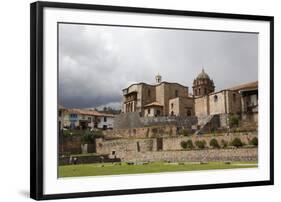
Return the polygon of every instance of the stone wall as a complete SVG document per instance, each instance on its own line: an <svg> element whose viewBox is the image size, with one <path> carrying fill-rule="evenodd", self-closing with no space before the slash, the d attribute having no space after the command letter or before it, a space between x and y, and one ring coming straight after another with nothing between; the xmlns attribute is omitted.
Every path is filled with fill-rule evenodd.
<svg viewBox="0 0 281 202"><path fill-rule="evenodd" d="M82 153L82 148L81 144L82 144L80 136L72 136L66 137L61 136L59 139L59 153L60 155L67 154L78 154ZM92 153L96 151L95 145L96 145L94 141L93 142L87 145L87 151L88 153Z"/></svg>
<svg viewBox="0 0 281 202"><path fill-rule="evenodd" d="M110 154L114 153L119 155L125 152L130 152L137 153L141 152L162 151L171 151L182 150L181 143L183 141L192 140L193 144L198 140L205 140L208 145L205 146L210 147L209 143L211 139L215 138L218 142L221 147L222 145L222 140L229 143L236 137L240 138L243 143L248 144L251 139L257 136L257 132L243 132L239 133L231 133L222 135L222 134L219 135L207 134L203 136L197 135L193 135L189 137L182 136L174 137L149 138L139 139L133 139L135 138L127 139L110 140L96 139L96 152L99 154Z"/></svg>
<svg viewBox="0 0 281 202"><path fill-rule="evenodd" d="M111 162L119 162L122 160L118 158L109 158L108 155L98 155L96 156L75 156L75 157L77 160L76 164L84 164L97 163L106 162L104 163ZM67 165L74 164L74 157L66 156L62 156L60 157L59 158L59 165Z"/></svg>
<svg viewBox="0 0 281 202"><path fill-rule="evenodd" d="M213 93L209 95L209 104L210 114L218 114L227 113L226 104L226 91L221 91L219 92Z"/></svg>
<svg viewBox="0 0 281 202"><path fill-rule="evenodd" d="M103 133L106 139L129 138L150 138L164 136L172 136L176 135L177 129L178 128L174 125L164 125L166 126L161 126L145 127L141 128L123 129L117 129L104 131Z"/></svg>
<svg viewBox="0 0 281 202"><path fill-rule="evenodd" d="M96 141L96 145L97 153L100 154L118 155L123 152L128 153L133 152L140 152L155 151L156 149L156 141L155 137L150 139L125 139L115 140L105 141L102 139L97 139Z"/></svg>
<svg viewBox="0 0 281 202"><path fill-rule="evenodd" d="M239 149L207 149L201 150L179 151L163 151L141 152L124 152L118 155L121 161L129 162L149 162L156 161L179 162L200 162L205 161L203 162L224 161L258 161L258 148L241 148Z"/></svg>
<svg viewBox="0 0 281 202"><path fill-rule="evenodd" d="M209 96L203 96L201 97L195 98L194 101L195 116L205 116L209 114Z"/></svg>
<svg viewBox="0 0 281 202"><path fill-rule="evenodd" d="M175 150L181 150L182 148L180 144L183 141L192 140L193 143L198 140L205 140L207 144L208 145L205 146L210 147L209 143L212 138L213 140L213 138L217 140L220 146L224 146L222 144L222 140L223 140L229 143L235 138L240 138L243 143L248 144L249 144L249 141L253 139L251 138L257 137L257 132L245 132L243 133L229 133L229 135L220 135L214 136L211 134L207 134L202 136L198 135L194 135L190 137L177 137L163 138L163 149L164 151Z"/></svg>

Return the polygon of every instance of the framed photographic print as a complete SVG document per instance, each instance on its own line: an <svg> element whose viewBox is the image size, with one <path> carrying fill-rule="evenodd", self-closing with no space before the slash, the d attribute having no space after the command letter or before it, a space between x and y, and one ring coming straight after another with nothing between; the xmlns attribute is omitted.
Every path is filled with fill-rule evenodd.
<svg viewBox="0 0 281 202"><path fill-rule="evenodd" d="M192 190L248 186L273 185L273 100L274 30L273 17L265 16L142 8L48 2L36 2L31 4L31 177L31 198L39 200L65 198L129 194Z"/></svg>

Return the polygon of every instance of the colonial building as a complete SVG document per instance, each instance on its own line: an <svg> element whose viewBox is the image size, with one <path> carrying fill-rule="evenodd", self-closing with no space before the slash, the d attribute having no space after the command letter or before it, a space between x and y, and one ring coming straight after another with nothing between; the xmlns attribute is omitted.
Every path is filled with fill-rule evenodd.
<svg viewBox="0 0 281 202"><path fill-rule="evenodd" d="M127 88L123 89L123 113L134 112L138 112L142 116L160 116L186 115L194 115L193 106L193 101L192 97L189 97L188 88L187 86L184 86L178 83L173 83L162 81L160 75L155 76L156 84L139 83L133 84Z"/></svg>
<svg viewBox="0 0 281 202"><path fill-rule="evenodd" d="M97 128L106 130L107 129L112 129L113 127L113 123L114 115L109 114L101 113L95 110L83 109L76 109L74 108L70 109L60 106L59 107L59 127L60 129L64 128L79 129L85 129L89 128L92 129Z"/></svg>
<svg viewBox="0 0 281 202"><path fill-rule="evenodd" d="M237 114L250 113L258 113L258 81L215 92L215 86L213 81L206 72L202 69L198 76L194 79L192 89L193 87L193 95L189 95L188 87L180 84L163 81L161 75L156 75L156 84L139 83L133 84L127 88L123 89L123 113L134 112L138 112L142 116L152 117L159 116L205 116L219 114L228 114L232 113Z"/></svg>

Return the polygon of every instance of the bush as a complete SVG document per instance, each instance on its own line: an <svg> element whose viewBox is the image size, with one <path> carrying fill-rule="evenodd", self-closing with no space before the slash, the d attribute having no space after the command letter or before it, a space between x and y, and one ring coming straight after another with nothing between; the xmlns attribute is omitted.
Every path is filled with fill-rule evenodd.
<svg viewBox="0 0 281 202"><path fill-rule="evenodd" d="M219 145L217 140L213 138L213 139L210 140L210 146L212 146L214 148L220 148L220 145Z"/></svg>
<svg viewBox="0 0 281 202"><path fill-rule="evenodd" d="M88 130L83 133L85 134L82 134L81 139L82 144L86 144L91 143L95 140L93 139L105 137L103 136L103 132L99 130L92 131L92 132Z"/></svg>
<svg viewBox="0 0 281 202"><path fill-rule="evenodd" d="M201 140L197 140L196 142L195 140L195 145L200 149L204 149L206 146L206 141L205 140L199 141Z"/></svg>
<svg viewBox="0 0 281 202"><path fill-rule="evenodd" d="M252 140L250 142L251 145L258 146L258 139L259 138L256 137L252 138Z"/></svg>
<svg viewBox="0 0 281 202"><path fill-rule="evenodd" d="M192 140L189 140L185 143L187 143L187 149L193 149L194 147Z"/></svg>
<svg viewBox="0 0 281 202"><path fill-rule="evenodd" d="M228 144L228 142L223 139L221 140L221 144L223 148L227 148Z"/></svg>
<svg viewBox="0 0 281 202"><path fill-rule="evenodd" d="M231 116L230 114L228 118L230 127L237 126L239 125L239 119L238 115L232 114Z"/></svg>
<svg viewBox="0 0 281 202"><path fill-rule="evenodd" d="M243 145L243 144L240 138L236 138L232 140L231 145L232 146L238 147L242 147Z"/></svg>
<svg viewBox="0 0 281 202"><path fill-rule="evenodd" d="M182 148L185 149L187 149L187 142L185 141L183 141L180 143Z"/></svg>
<svg viewBox="0 0 281 202"><path fill-rule="evenodd" d="M189 134L188 130L187 129L183 129L182 128L181 133L183 136L188 136Z"/></svg>
<svg viewBox="0 0 281 202"><path fill-rule="evenodd" d="M90 143L94 140L94 136L93 133L89 132L91 131L87 131L81 136L81 140L82 144L85 144Z"/></svg>

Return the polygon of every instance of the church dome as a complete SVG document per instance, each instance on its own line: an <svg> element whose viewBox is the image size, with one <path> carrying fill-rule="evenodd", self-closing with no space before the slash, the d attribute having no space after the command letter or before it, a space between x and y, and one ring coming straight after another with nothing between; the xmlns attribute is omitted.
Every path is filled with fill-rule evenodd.
<svg viewBox="0 0 281 202"><path fill-rule="evenodd" d="M209 75L206 73L205 72L203 68L202 71L199 75L198 75L196 79L210 79Z"/></svg>
<svg viewBox="0 0 281 202"><path fill-rule="evenodd" d="M193 83L193 95L196 96L202 96L207 95L212 92L214 92L215 88L213 80L212 81L207 73L206 74L203 68L202 70L194 80Z"/></svg>

